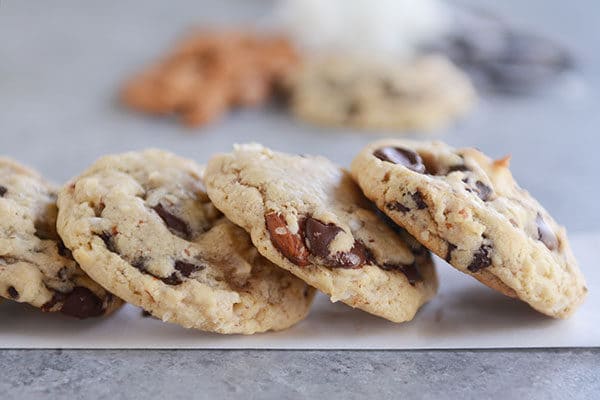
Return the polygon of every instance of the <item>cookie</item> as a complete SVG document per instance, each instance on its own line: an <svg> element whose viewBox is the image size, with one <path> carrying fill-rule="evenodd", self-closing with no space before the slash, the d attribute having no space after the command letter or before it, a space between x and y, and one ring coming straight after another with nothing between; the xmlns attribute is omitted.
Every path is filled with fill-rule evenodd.
<svg viewBox="0 0 600 400"><path fill-rule="evenodd" d="M412 247L377 217L370 202L364 197L348 173L325 158L291 155L275 152L258 145L235 146L233 153L215 156L208 162L205 180L208 194L215 205L233 222L248 231L259 252L274 263L330 296L332 301L339 301L395 322L410 321L419 308L435 295L437 280L429 252L420 246Z"/></svg>
<svg viewBox="0 0 600 400"><path fill-rule="evenodd" d="M432 130L443 126L470 110L475 100L475 92L468 78L448 61L442 57L426 56L411 62L395 64L361 61L352 59L336 58L325 59L306 64L289 78L288 86L291 109L298 118L323 125L346 126L365 129L408 130Z"/></svg>
<svg viewBox="0 0 600 400"><path fill-rule="evenodd" d="M172 53L164 59L131 79L123 88L122 97L125 104L135 109L148 113L162 115L178 114L186 125L193 126L203 125L220 117L231 107L244 106L252 106L263 103L271 97L276 83L298 64L299 57L290 43L282 37L261 35L250 32L199 32L191 35L178 45Z"/></svg>
<svg viewBox="0 0 600 400"><path fill-rule="evenodd" d="M352 162L352 174L367 197L376 203L377 207L431 250L460 271L509 296L519 298L540 312L553 317L562 318L571 316L584 299L588 289L570 248L566 232L528 192L520 188L510 173L508 157L495 161L473 148L455 149L441 142L419 142L404 140L384 140L368 145Z"/></svg>
<svg viewBox="0 0 600 400"><path fill-rule="evenodd" d="M303 319L307 315L315 291L293 275L275 266L258 254L246 233L226 219L210 202L203 188L201 167L193 162L163 151L147 150L103 157L63 188L59 195L58 230L66 245L85 271L99 283L128 302L137 305L163 321L176 323L185 327L228 334L235 333L249 334L286 328Z"/></svg>
<svg viewBox="0 0 600 400"><path fill-rule="evenodd" d="M56 231L56 195L55 188L44 180L39 174L9 159L0 158L0 296L17 302L26 303L48 312L59 312L77 318L97 317L108 314L118 308L123 302L93 281L81 270L61 241Z"/></svg>

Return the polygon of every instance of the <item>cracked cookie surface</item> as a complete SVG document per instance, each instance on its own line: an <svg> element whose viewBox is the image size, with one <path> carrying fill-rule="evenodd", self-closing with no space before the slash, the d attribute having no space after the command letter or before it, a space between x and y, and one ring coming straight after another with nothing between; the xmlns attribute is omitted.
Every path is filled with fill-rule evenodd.
<svg viewBox="0 0 600 400"><path fill-rule="evenodd" d="M368 198L375 202L377 207L435 253L459 270L474 277L483 283L509 296L519 298L537 310L552 317L563 318L572 314L583 301L587 292L585 282L570 248L566 232L528 192L518 186L509 169L509 157L494 161L474 148L455 149L441 142L420 142L404 140L385 140L369 144L352 162L352 174Z"/></svg>
<svg viewBox="0 0 600 400"><path fill-rule="evenodd" d="M0 296L15 301L29 304L48 312L59 312L77 318L95 317L108 314L120 306L122 302L93 281L81 270L61 241L56 231L56 195L55 188L44 180L39 174L9 159L0 158Z"/></svg>
<svg viewBox="0 0 600 400"><path fill-rule="evenodd" d="M315 291L297 278L272 264L257 252L246 233L226 219L211 203L206 194L202 181L202 168L193 162L163 151L147 150L103 157L64 188L59 195L58 230L65 243L86 272L97 281L127 301L141 307L157 318L191 328L222 333L239 333L246 334L286 328L306 317Z"/></svg>
<svg viewBox="0 0 600 400"><path fill-rule="evenodd" d="M330 296L332 301L339 301L395 322L410 321L419 308L435 295L437 287L437 278L429 252L410 238L404 239L389 228L375 213L371 203L364 197L348 173L325 158L290 155L272 151L259 145L235 146L233 153L215 156L208 162L205 180L209 196L213 202L229 219L249 232L254 244L265 257Z"/></svg>
<svg viewBox="0 0 600 400"><path fill-rule="evenodd" d="M331 58L308 62L288 79L291 109L295 115L302 119L325 125L349 126L367 129L431 130L447 124L454 119L466 113L473 105L475 98L475 92L468 78L447 60L440 57L428 56L409 63L394 64L339 58Z"/></svg>

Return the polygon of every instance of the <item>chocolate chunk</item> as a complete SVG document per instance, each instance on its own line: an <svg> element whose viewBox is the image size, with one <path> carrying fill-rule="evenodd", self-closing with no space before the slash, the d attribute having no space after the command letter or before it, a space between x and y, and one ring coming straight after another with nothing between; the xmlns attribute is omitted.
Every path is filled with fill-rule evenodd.
<svg viewBox="0 0 600 400"><path fill-rule="evenodd" d="M185 263L180 261L176 262L174 267L177 269L178 265L181 268L180 272L174 272L167 277L161 277L154 274L147 270L147 261L144 257L134 260L131 265L143 273L151 276L155 278L160 280L166 284L171 285L178 285L184 282L180 277L179 274L183 275L187 277L193 272L192 264ZM187 275L184 274L189 272L189 274Z"/></svg>
<svg viewBox="0 0 600 400"><path fill-rule="evenodd" d="M418 191L414 193L411 196L416 205L418 210L426 209L427 207L427 205L424 200L421 192Z"/></svg>
<svg viewBox="0 0 600 400"><path fill-rule="evenodd" d="M49 221L41 220L35 220L34 223L35 233L33 234L41 240L58 240L58 235L57 235L55 226L49 223Z"/></svg>
<svg viewBox="0 0 600 400"><path fill-rule="evenodd" d="M336 268L347 268L354 269L362 267L368 260L370 258L368 249L359 241L356 241L350 251L346 252L338 252L326 262L326 265Z"/></svg>
<svg viewBox="0 0 600 400"><path fill-rule="evenodd" d="M476 185L475 191L479 198L484 201L488 201L490 198L493 191L491 188L482 182L481 181L477 181L475 185Z"/></svg>
<svg viewBox="0 0 600 400"><path fill-rule="evenodd" d="M299 266L304 266L308 265L308 259L309 253L301 236L303 221L299 221L300 225L299 233L294 234L289 231L285 219L282 215L273 212L266 215L265 220L266 226L269 233L272 244L282 255L293 263Z"/></svg>
<svg viewBox="0 0 600 400"><path fill-rule="evenodd" d="M447 245L447 250L446 254L445 259L446 262L450 262L452 257L452 252L457 249L457 246L453 244L448 242Z"/></svg>
<svg viewBox="0 0 600 400"><path fill-rule="evenodd" d="M482 245L477 251L474 255L471 263L468 267L469 271L474 273L479 271L490 266L492 262L491 259L491 252L492 248L488 245Z"/></svg>
<svg viewBox="0 0 600 400"><path fill-rule="evenodd" d="M420 155L412 150L396 147L384 147L376 150L373 154L374 156L383 161L401 165L417 173L426 173L426 168Z"/></svg>
<svg viewBox="0 0 600 400"><path fill-rule="evenodd" d="M309 216L305 222L305 237L311 254L322 259L323 263L328 266L338 268L358 268L365 264L367 257L367 251L365 247L362 243L355 241L353 246L348 252L338 252L332 253L329 247L332 242L338 234L344 230L333 224L325 224Z"/></svg>
<svg viewBox="0 0 600 400"><path fill-rule="evenodd" d="M463 164L460 165L456 165L449 167L447 174L449 174L453 172L467 172L471 170L465 165Z"/></svg>
<svg viewBox="0 0 600 400"><path fill-rule="evenodd" d="M393 264L389 263L384 263L381 268L388 271L394 271L394 270L402 272L407 278L410 284L414 287L417 282L423 281L423 278L418 269L416 264L406 265Z"/></svg>
<svg viewBox="0 0 600 400"><path fill-rule="evenodd" d="M549 250L553 251L559 248L559 244L558 239L556 235L550 227L546 222L542 215L538 212L536 219L536 224L538 228L538 238Z"/></svg>
<svg viewBox="0 0 600 400"><path fill-rule="evenodd" d="M66 247L61 239L60 238L57 242L57 248L58 254L64 257L71 259L73 258L72 256L72 252Z"/></svg>
<svg viewBox="0 0 600 400"><path fill-rule="evenodd" d="M116 254L119 254L118 250L115 243L114 244L114 239L112 235L107 232L103 232L97 235L97 236L101 238L105 245L107 249L108 250Z"/></svg>
<svg viewBox="0 0 600 400"><path fill-rule="evenodd" d="M0 197L2 197L7 193L8 189L4 186L0 185Z"/></svg>
<svg viewBox="0 0 600 400"><path fill-rule="evenodd" d="M104 311L103 301L91 291L89 289L82 287L75 287L72 292L68 293L64 299L63 304L61 309L61 313L77 318L82 319L90 317L96 317L102 315Z"/></svg>
<svg viewBox="0 0 600 400"><path fill-rule="evenodd" d="M166 284L174 286L179 285L183 283L182 279L178 276L176 272L173 272L171 275L165 278L160 277L156 277L155 275L149 274L153 276L155 276L158 280L159 279Z"/></svg>
<svg viewBox="0 0 600 400"><path fill-rule="evenodd" d="M329 247L330 243L334 240L338 233L343 232L343 230L334 224L325 224L311 217L307 217L305 224L305 237L311 254L326 259L328 259L331 255Z"/></svg>
<svg viewBox="0 0 600 400"><path fill-rule="evenodd" d="M198 265L182 261L176 261L174 265L174 268L181 273L181 275L185 277L189 277L192 273L202 270L206 267L202 265Z"/></svg>
<svg viewBox="0 0 600 400"><path fill-rule="evenodd" d="M411 210L407 207L396 201L385 204L388 210L402 212L404 213L409 211Z"/></svg>
<svg viewBox="0 0 600 400"><path fill-rule="evenodd" d="M175 234L185 239L189 239L191 237L191 233L189 225L184 221L167 210L161 203L152 208L161 218L169 229Z"/></svg>
<svg viewBox="0 0 600 400"><path fill-rule="evenodd" d="M9 286L7 290L9 296L13 299L18 299L19 295L18 291L12 286Z"/></svg>

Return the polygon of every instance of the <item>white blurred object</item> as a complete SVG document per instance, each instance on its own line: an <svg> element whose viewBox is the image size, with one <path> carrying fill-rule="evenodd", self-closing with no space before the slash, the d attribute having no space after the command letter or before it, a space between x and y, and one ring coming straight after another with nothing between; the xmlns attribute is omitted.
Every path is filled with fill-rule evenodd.
<svg viewBox="0 0 600 400"><path fill-rule="evenodd" d="M443 34L451 22L446 7L438 0L281 0L276 12L276 18L281 28L291 36L299 46L309 51L324 52L332 51L371 56L377 54L402 58L408 58L414 55L419 46Z"/></svg>

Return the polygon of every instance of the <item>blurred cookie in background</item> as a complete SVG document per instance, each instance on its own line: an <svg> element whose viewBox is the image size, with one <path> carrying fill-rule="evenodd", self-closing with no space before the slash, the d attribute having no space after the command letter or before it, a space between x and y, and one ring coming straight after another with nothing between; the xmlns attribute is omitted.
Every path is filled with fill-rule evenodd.
<svg viewBox="0 0 600 400"><path fill-rule="evenodd" d="M298 118L323 125L346 126L370 130L427 131L443 127L467 113L472 107L477 97L468 77L445 58L436 56L426 56L405 62L383 61L369 61L365 59L342 57L335 58L331 57L307 61L288 81L289 103L291 110Z"/></svg>
<svg viewBox="0 0 600 400"><path fill-rule="evenodd" d="M203 31L193 33L176 46L174 50L166 57L135 76L124 85L122 92L122 100L127 106L149 114L179 116L184 124L194 127L206 124L219 118L231 107L255 106L268 100L272 94L275 83L299 62L299 56L290 43L282 37L246 31Z"/></svg>

